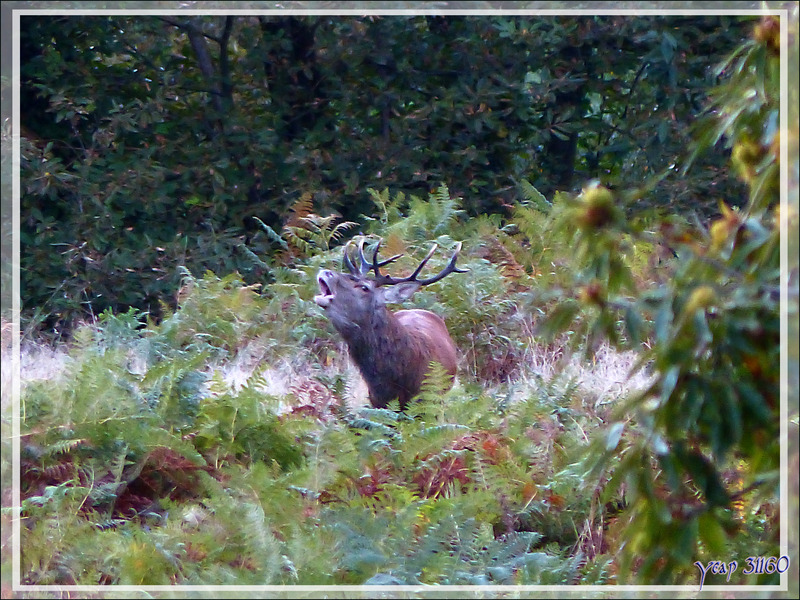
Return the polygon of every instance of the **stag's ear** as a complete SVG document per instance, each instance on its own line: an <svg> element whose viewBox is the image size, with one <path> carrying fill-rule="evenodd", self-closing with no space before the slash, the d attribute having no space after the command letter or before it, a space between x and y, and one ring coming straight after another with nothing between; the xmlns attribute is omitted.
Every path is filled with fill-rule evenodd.
<svg viewBox="0 0 800 600"><path fill-rule="evenodd" d="M391 286L382 288L384 291L384 298L387 303L400 303L410 298L421 286L418 282L404 282Z"/></svg>

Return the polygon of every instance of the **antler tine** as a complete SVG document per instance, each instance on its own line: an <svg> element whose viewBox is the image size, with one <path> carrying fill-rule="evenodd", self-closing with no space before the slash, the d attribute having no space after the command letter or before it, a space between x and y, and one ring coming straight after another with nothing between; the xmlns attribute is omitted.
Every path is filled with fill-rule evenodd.
<svg viewBox="0 0 800 600"><path fill-rule="evenodd" d="M438 247L438 243L434 243L434 244L424 259L420 263L412 274L407 278L411 281L415 281L417 276L421 271L430 258L432 257Z"/></svg>
<svg viewBox="0 0 800 600"><path fill-rule="evenodd" d="M381 279L386 277L379 272L379 268L396 260L402 256L402 254L398 254L381 261L376 260L380 248L381 240L379 239L376 245L371 262L367 260L364 254L364 239L362 238L359 243L359 254L362 266L361 269L361 276L366 275L370 269L374 271L376 279Z"/></svg>
<svg viewBox="0 0 800 600"><path fill-rule="evenodd" d="M382 240L378 240L371 262L367 259L364 251L365 239L361 238L357 244L359 263L357 267L351 258L350 248L352 243L348 243L344 250L342 259L343 267L347 269L351 274L361 277L365 276L370 270L374 270L376 279L382 280L387 277L379 273L380 268L400 258L403 254L398 254L384 260L378 261L377 257Z"/></svg>
<svg viewBox="0 0 800 600"><path fill-rule="evenodd" d="M397 254L389 258L385 259L381 261L377 261L377 257L382 240L380 238L376 245L373 255L373 261L372 265L376 270L376 275L379 275L377 269L390 263L398 259L404 255L402 254Z"/></svg>
<svg viewBox="0 0 800 600"><path fill-rule="evenodd" d="M356 267L351 260L349 254L350 242L343 248L343 255L342 262L344 267L353 275L361 275L361 269Z"/></svg>
<svg viewBox="0 0 800 600"><path fill-rule="evenodd" d="M433 255L439 245L435 243L426 256L421 262L412 274L405 278L397 279L385 277L383 285L392 285L407 282L416 282L421 286L425 286L436 282L442 279L451 273L465 273L469 271L468 269L460 269L455 266L457 258L462 246L462 242L458 242L451 258L446 267L438 274L430 278L419 280L417 277L428 261Z"/></svg>
<svg viewBox="0 0 800 600"><path fill-rule="evenodd" d="M371 267L364 254L364 238L361 238L359 241L358 247L360 263L359 274L362 276L366 275L369 271Z"/></svg>
<svg viewBox="0 0 800 600"><path fill-rule="evenodd" d="M423 286L435 283L451 273L464 273L469 272L469 269L459 269L455 264L462 246L462 242L458 242L455 248L455 250L448 264L440 273L433 277L422 280L417 280L420 285ZM430 256L433 253L429 253ZM427 256L425 261L427 261Z"/></svg>

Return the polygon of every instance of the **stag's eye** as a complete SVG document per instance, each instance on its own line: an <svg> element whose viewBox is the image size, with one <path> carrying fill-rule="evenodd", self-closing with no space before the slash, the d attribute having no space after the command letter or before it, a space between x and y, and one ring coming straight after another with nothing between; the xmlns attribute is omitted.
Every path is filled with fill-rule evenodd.
<svg viewBox="0 0 800 600"><path fill-rule="evenodd" d="M360 284L358 287L359 290L363 292L368 292L370 291L370 287L368 285L364 284Z"/></svg>

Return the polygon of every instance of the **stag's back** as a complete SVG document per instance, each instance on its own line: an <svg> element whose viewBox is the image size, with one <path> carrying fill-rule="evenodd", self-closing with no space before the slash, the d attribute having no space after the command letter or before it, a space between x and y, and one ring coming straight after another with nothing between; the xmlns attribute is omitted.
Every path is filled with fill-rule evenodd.
<svg viewBox="0 0 800 600"><path fill-rule="evenodd" d="M430 311L413 309L397 311L394 315L408 333L414 344L419 346L418 354L406 370L408 378L413 382L414 390L419 391L425 377L429 372L431 362L439 363L450 377L450 384L457 373L458 352L454 343L449 334L442 318Z"/></svg>

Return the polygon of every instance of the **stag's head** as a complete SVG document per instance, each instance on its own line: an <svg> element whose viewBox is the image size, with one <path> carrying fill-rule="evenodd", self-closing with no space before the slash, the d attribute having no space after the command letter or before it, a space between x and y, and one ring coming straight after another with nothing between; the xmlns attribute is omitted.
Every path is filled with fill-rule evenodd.
<svg viewBox="0 0 800 600"><path fill-rule="evenodd" d="M436 243L412 274L404 278L393 278L380 272L380 268L400 258L399 254L384 260L378 260L380 241L376 244L371 261L366 258L364 252L364 239L359 242L356 258L352 258L349 248L345 248L343 259L343 273L322 269L317 277L320 294L314 297L314 301L325 310L335 327L344 334L351 330L367 327L383 314L386 304L404 302L422 287L436 282L453 272L463 273L467 271L455 267L455 263L461 247L459 243L447 266L435 276L420 280L418 276L437 248Z"/></svg>

